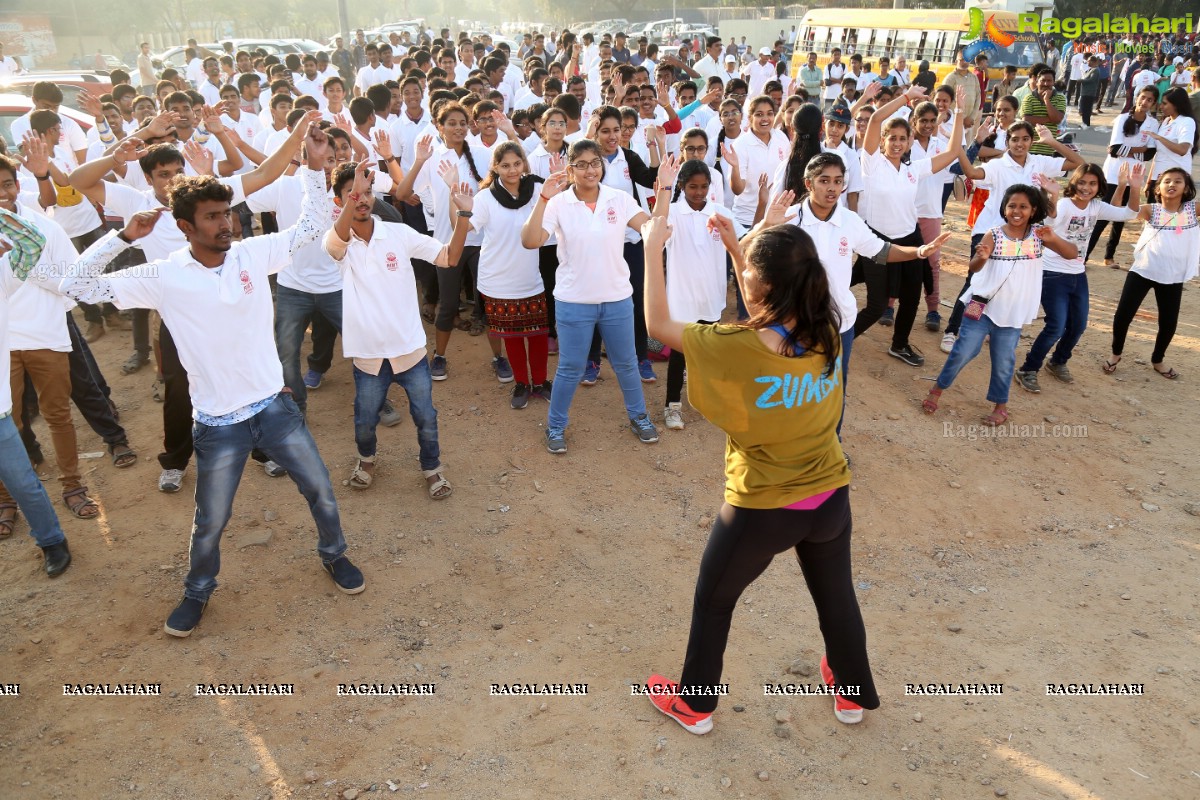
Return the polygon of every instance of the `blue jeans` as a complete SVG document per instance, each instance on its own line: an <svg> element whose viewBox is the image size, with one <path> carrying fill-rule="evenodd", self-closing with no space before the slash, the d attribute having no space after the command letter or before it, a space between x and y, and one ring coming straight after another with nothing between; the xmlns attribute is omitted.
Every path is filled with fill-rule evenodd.
<svg viewBox="0 0 1200 800"><path fill-rule="evenodd" d="M30 533L39 547L47 547L64 542L65 537L48 495L34 471L19 433L11 415L0 418L0 479L30 524Z"/></svg>
<svg viewBox="0 0 1200 800"><path fill-rule="evenodd" d="M944 390L951 386L961 369L980 353L985 336L990 336L991 376L987 396L988 401L998 404L1007 403L1015 366L1016 347L1019 342L1021 329L996 326L985 313L979 321L963 316L958 337L936 382L938 388Z"/></svg>
<svg viewBox="0 0 1200 800"><path fill-rule="evenodd" d="M968 272L963 287L958 293L944 333L958 335L965 308L965 304L959 299L971 284L973 273ZM973 258L976 249L985 234L976 234L971 237L970 248L970 257Z"/></svg>
<svg viewBox="0 0 1200 800"><path fill-rule="evenodd" d="M598 328L603 338L610 363L618 379L628 416L632 419L647 412L639 374L634 339L633 297L621 301L595 304L583 304L555 300L556 320L559 337L559 355L547 423L549 429L565 429L568 424L568 414L573 397L584 371L594 331Z"/></svg>
<svg viewBox="0 0 1200 800"><path fill-rule="evenodd" d="M842 424L844 420L844 415L846 399L846 392L849 363L855 336L853 326L840 334L841 342L841 378L843 389L843 400L842 409L837 428L838 437L840 442Z"/></svg>
<svg viewBox="0 0 1200 800"><path fill-rule="evenodd" d="M296 404L302 413L306 413L306 400L307 390L303 382L300 364L300 351L304 336L314 313L318 312L340 332L342 324L342 291L318 294L303 292L281 285L276 288L275 305L275 333L279 357L282 365L285 384L292 392Z"/></svg>
<svg viewBox="0 0 1200 800"><path fill-rule="evenodd" d="M281 393L268 407L249 419L227 426L207 426L197 422L193 424L193 441L197 471L196 508L190 542L190 570L185 580L185 597L206 601L217 585L216 577L220 569L220 538L231 516L234 497L248 456L256 447L285 469L307 501L318 530L318 551L323 561L330 562L340 557L347 549L328 472L299 409L287 393Z"/></svg>
<svg viewBox="0 0 1200 800"><path fill-rule="evenodd" d="M1040 301L1045 311L1045 325L1033 343L1020 371L1039 371L1051 347L1058 343L1051 360L1052 364L1063 365L1070 359L1073 350L1086 329L1089 311L1089 293L1086 273L1072 274L1044 271Z"/></svg>
<svg viewBox="0 0 1200 800"><path fill-rule="evenodd" d="M420 452L420 462L422 470L432 470L440 466L440 451L438 437L437 414L432 397L432 380L428 359L422 358L416 365L397 375L393 373L390 363L385 359L378 375L370 375L354 366L353 373L356 391L354 407L355 440L360 457L368 458L376 455L377 443L376 431L381 411L391 384L398 383L407 394L410 413L416 429Z"/></svg>

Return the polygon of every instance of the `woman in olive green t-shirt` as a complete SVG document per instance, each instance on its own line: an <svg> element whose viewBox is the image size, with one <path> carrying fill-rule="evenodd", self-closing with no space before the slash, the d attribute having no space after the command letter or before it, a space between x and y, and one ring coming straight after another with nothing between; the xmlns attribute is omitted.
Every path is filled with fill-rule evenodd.
<svg viewBox="0 0 1200 800"><path fill-rule="evenodd" d="M827 651L820 665L823 679L834 694L835 717L845 723L861 722L863 710L880 706L867 658L865 629L854 592L850 556L851 518L848 488L850 473L835 432L842 408L839 320L826 275L811 239L796 225L782 224L793 194L787 191L771 205L763 222L739 244L728 219L715 215L709 222L710 233L721 238L734 261L734 270L752 318L737 325L684 324L670 319L665 291L663 249L671 231L666 219L654 219L642 228L646 246L645 308L650 335L687 355L689 366L688 396L693 407L727 433L725 498L701 561L686 657L679 683L654 674L647 683L653 704L693 734L708 733L722 687L720 680L732 615L739 597L779 553L794 549L816 608Z"/></svg>

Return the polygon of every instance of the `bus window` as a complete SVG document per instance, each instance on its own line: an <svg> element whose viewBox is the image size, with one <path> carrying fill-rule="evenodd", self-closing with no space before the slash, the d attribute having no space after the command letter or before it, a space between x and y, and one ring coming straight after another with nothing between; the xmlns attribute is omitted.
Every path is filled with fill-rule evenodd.
<svg viewBox="0 0 1200 800"><path fill-rule="evenodd" d="M898 57L902 56L911 61L919 61L925 34L920 30L896 30L894 42L897 49L893 57Z"/></svg>
<svg viewBox="0 0 1200 800"><path fill-rule="evenodd" d="M828 28L823 26L818 26L813 29L814 33L814 49L823 52L828 52L830 48L829 44L830 32Z"/></svg>

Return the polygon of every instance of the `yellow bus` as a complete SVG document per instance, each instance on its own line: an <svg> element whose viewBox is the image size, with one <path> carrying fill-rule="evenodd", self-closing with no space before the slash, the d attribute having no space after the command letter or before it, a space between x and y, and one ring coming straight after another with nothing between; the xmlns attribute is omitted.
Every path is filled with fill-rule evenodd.
<svg viewBox="0 0 1200 800"><path fill-rule="evenodd" d="M936 10L848 9L821 8L808 11L799 26L792 59L793 77L798 78L800 68L806 64L808 53L816 51L821 68L830 61L830 52L835 46L841 49L843 63L849 65L849 56L857 52L863 56L865 66L886 55L894 66L898 57L905 57L911 76L916 75L918 63L928 60L939 85L955 67L960 40L971 28L968 10ZM1004 11L985 11L985 18L992 18L1000 30L1016 38L1007 48L995 43L996 51L989 50L989 82L1002 80L1005 66L1016 65L1021 83L1027 78L1026 68L1045 59L1043 50L1035 32L1018 33L1017 14ZM960 43L964 46L976 40Z"/></svg>

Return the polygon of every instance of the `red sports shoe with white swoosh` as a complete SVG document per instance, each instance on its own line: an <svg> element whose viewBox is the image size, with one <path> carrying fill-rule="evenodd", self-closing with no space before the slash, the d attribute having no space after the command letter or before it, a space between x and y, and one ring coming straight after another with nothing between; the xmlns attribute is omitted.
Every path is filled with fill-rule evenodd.
<svg viewBox="0 0 1200 800"><path fill-rule="evenodd" d="M662 676L655 674L648 679L647 684L650 690L649 699L659 711L678 722L683 728L693 734L702 735L713 729L712 712L702 713L693 711L684 699L677 694L678 685Z"/></svg>
<svg viewBox="0 0 1200 800"><path fill-rule="evenodd" d="M842 695L834 695L834 705L835 717L844 724L857 724L863 720L863 709ZM826 685L831 687L835 685L835 678L826 658L823 654L820 664L820 669L823 681Z"/></svg>

